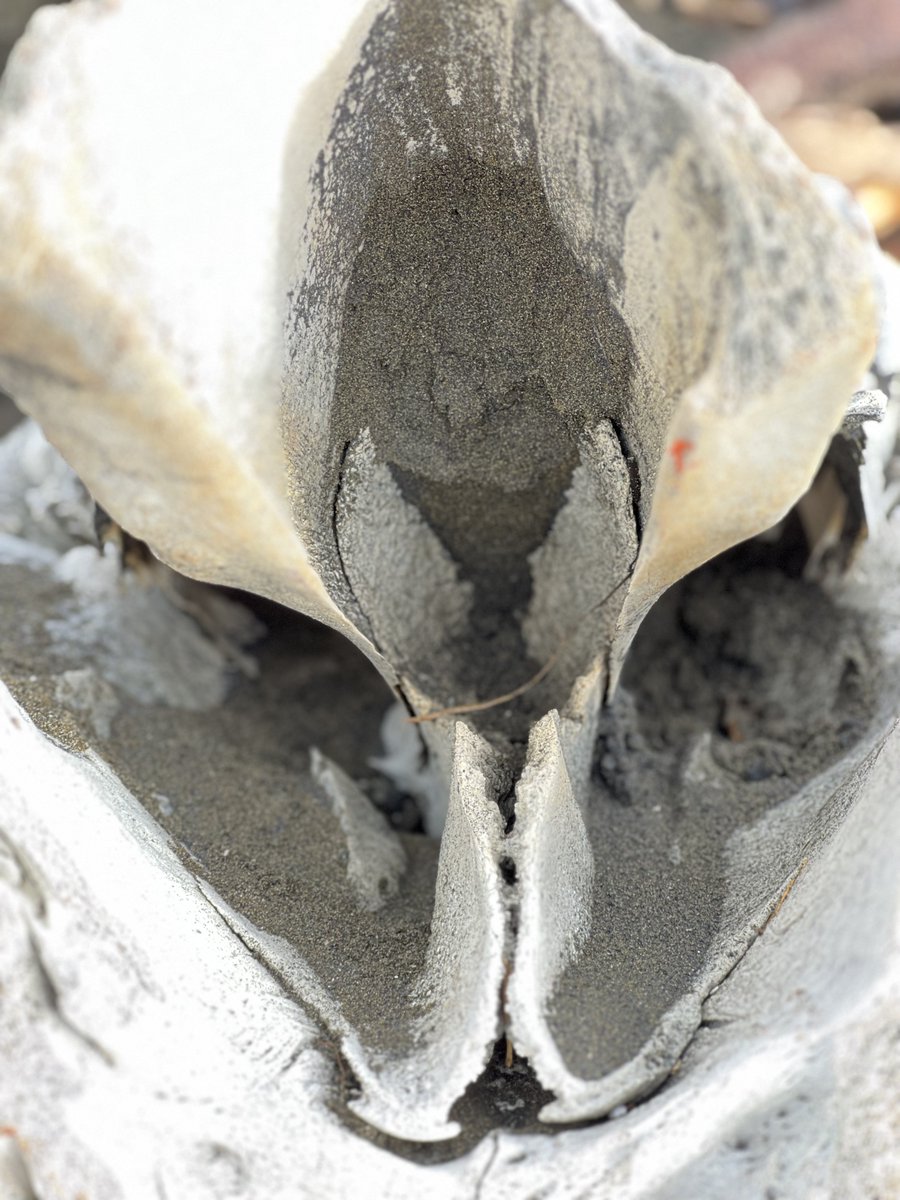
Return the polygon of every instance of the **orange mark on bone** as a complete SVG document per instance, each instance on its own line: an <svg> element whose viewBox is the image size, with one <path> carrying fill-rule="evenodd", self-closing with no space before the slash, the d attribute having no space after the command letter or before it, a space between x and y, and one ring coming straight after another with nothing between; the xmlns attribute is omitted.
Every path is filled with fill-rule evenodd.
<svg viewBox="0 0 900 1200"><path fill-rule="evenodd" d="M669 449L669 453L673 459L676 472L680 474L684 469L686 455L694 449L694 442L683 438L679 438L673 442Z"/></svg>

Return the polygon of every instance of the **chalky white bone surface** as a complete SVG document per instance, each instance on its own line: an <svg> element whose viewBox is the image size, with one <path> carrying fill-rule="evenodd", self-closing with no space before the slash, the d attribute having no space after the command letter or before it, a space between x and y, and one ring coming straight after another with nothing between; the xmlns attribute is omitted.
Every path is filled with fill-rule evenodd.
<svg viewBox="0 0 900 1200"><path fill-rule="evenodd" d="M279 421L282 334L290 260L303 218L303 190L309 163L295 162L297 188L284 188L285 153L299 108L312 157L318 153L354 41L350 27L362 4L332 5L333 20L310 22L303 10L287 2L267 5L259 20L248 21L238 5L223 6L214 19L204 5L129 4L119 11L101 2L41 9L4 75L0 193L5 246L0 291L5 387L23 403L39 406L98 501L183 573L265 592L346 627L310 565L291 525Z"/></svg>
<svg viewBox="0 0 900 1200"><path fill-rule="evenodd" d="M521 537L527 611L501 610L516 642L492 667L495 690L524 677L524 659L560 661L532 698L530 749L521 773L503 708L470 730L445 716L424 731L450 803L423 994L435 1021L420 1044L375 1069L364 1046L356 1064L365 1092L354 1108L374 1125L403 1138L450 1137L449 1107L478 1069L497 1030L504 977L510 1027L558 1098L548 1118L597 1116L660 1081L700 1018L696 989L675 1002L691 1019L657 1023L663 1048L631 1055L616 1091L559 1058L570 1028L550 1018L555 986L589 938L594 847L579 822L600 702L651 602L692 567L779 519L809 483L873 352L876 302L868 234L800 168L723 72L676 58L638 32L611 1L581 5L343 5L318 18L294 4L270 3L248 20L235 6L83 3L38 17L4 77L0 139L0 382L35 416L110 514L182 573L271 596L341 630L420 711L485 699L467 666L478 665L485 572L502 574L504 533L484 495L527 509L537 485L530 453L554 476L558 505L537 542L535 516ZM442 456L441 420L416 425L422 394L404 395L395 430L389 396L369 391L368 335L386 346L385 372L409 375L417 330L406 295L372 301L372 278L406 280L404 253L420 244L427 267L445 235L434 205L456 199L475 230L485 211L498 230L493 296L463 349L449 342L434 356L436 400L463 451ZM582 339L562 356L502 341L521 318L519 277L539 280L552 239L557 268L578 279ZM543 461L535 426L504 426L510 396L516 409L564 413ZM562 316L549 300L529 315L538 342L560 333ZM496 802L519 774L517 824L505 842ZM500 357L484 369L478 403L465 390L483 339ZM457 316L441 294L426 332L450 339ZM510 851L521 855L520 879L504 894L497 864ZM475 785L471 762L497 760L486 789ZM465 505L470 491L485 527L483 553ZM462 243L455 270L476 265L475 243ZM601 612L597 603L630 569L635 572ZM450 553L467 521L477 543ZM435 833L445 820L440 799L427 817ZM707 983L725 973L720 944ZM463 161L476 163L469 182L456 179Z"/></svg>

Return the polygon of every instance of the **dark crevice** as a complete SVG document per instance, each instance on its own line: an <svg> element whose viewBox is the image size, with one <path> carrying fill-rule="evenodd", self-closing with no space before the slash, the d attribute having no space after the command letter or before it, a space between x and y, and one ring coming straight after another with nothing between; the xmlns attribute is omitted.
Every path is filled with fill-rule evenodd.
<svg viewBox="0 0 900 1200"><path fill-rule="evenodd" d="M497 803L504 821L504 836L508 836L514 828L516 819L515 808L516 793L515 792L515 782L512 782L505 792L498 797Z"/></svg>
<svg viewBox="0 0 900 1200"><path fill-rule="evenodd" d="M406 693L404 686L401 681L397 680L393 686L395 692L398 698L406 710L409 717L412 718L416 716L415 711ZM427 748L420 734L419 736L425 758L427 761L428 753Z"/></svg>
<svg viewBox="0 0 900 1200"><path fill-rule="evenodd" d="M516 884L517 880L517 869L514 860L508 856L502 856L498 864L501 876L505 884L512 886Z"/></svg>
<svg viewBox="0 0 900 1200"><path fill-rule="evenodd" d="M344 472L347 458L351 448L352 440L347 438L342 449L338 466L338 476L332 500L332 512L331 516L332 532L335 551L349 599L354 599L354 592L343 557L338 529L339 517L339 503L344 480Z"/></svg>
<svg viewBox="0 0 900 1200"><path fill-rule="evenodd" d="M632 513L638 545L642 542L644 527L641 505L642 495L642 484L639 465L637 458L632 450L629 440L623 426L620 421L613 417L610 422L613 431L619 444L620 450L628 473Z"/></svg>

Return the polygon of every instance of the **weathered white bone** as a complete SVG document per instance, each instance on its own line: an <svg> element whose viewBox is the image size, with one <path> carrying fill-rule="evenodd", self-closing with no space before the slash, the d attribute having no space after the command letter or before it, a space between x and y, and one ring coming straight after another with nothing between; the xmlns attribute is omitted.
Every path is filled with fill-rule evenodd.
<svg viewBox="0 0 900 1200"><path fill-rule="evenodd" d="M348 875L363 906L371 910L379 909L389 895L396 893L399 880L406 868L406 857L400 840L383 815L379 813L350 777L315 748L311 754L311 770L313 777L323 790L345 833L348 853Z"/></svg>
<svg viewBox="0 0 900 1200"><path fill-rule="evenodd" d="M518 923L515 953L506 992L506 1005L512 1038L549 1090L558 1091L570 1081L546 1024L545 1013L564 967L581 950L589 935L591 921L590 902L594 867L589 840L572 789L563 752L558 716L550 714L532 729L527 763L517 785L516 825L508 841L508 853L516 865L521 897L516 912Z"/></svg>
<svg viewBox="0 0 900 1200"><path fill-rule="evenodd" d="M453 784L439 862L431 940L424 974L413 983L412 996L415 1020L408 1058L364 1071L364 1096L350 1105L353 1111L377 1127L401 1137L428 1140L453 1137L460 1127L446 1115L454 1102L481 1069L499 1032L498 996L505 974L506 929L500 879L495 867L503 826L494 800L496 756L462 724L457 725Z"/></svg>
<svg viewBox="0 0 900 1200"><path fill-rule="evenodd" d="M342 56L353 58L352 22L364 5L348 0L333 7L334 21L312 21L290 3L273 3L262 21L246 23L236 6L221 10L210 27L200 6L130 4L118 15L101 4L40 10L4 76L0 171L5 254L0 272L3 383L22 405L39 408L53 439L75 461L92 493L116 518L184 574L248 588L302 608L354 635L324 591L291 524L279 420L282 331L291 258L304 216L303 191L345 77ZM134 69L133 62L155 58L166 75ZM176 51L167 12L181 29Z"/></svg>
<svg viewBox="0 0 900 1200"><path fill-rule="evenodd" d="M549 1013L555 989L587 940L591 863L582 810L599 712L641 619L664 590L699 563L778 520L808 485L874 350L876 304L869 234L806 174L724 73L673 56L633 28L614 3L430 3L340 4L324 21L290 2L268 4L249 25L238 7L125 0L115 9L94 2L39 16L9 67L0 118L0 381L43 426L109 513L182 573L268 595L336 627L362 649L418 713L491 699L548 662L554 667L524 698L457 726L449 712L424 730L443 788L427 818L434 833L446 818L429 961L405 1019L415 1031L410 1055L379 1062L346 1031L345 1052L364 1086L355 1111L388 1133L423 1139L451 1136L450 1105L480 1069L496 1033L504 974L512 1029L558 1097L549 1119L597 1115L659 1081L699 1018L697 993L675 999L626 1081L586 1079L562 1062ZM531 729L514 831L505 839L498 805L521 769L519 745ZM500 863L509 854L521 873L514 888L501 882Z"/></svg>

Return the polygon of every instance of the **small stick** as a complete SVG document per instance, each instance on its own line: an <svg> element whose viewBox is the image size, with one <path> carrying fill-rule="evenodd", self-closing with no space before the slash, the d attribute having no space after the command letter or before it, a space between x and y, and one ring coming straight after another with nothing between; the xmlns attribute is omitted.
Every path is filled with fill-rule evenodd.
<svg viewBox="0 0 900 1200"><path fill-rule="evenodd" d="M427 713L409 718L409 723L416 724L432 721L448 716L482 711L505 704L517 698L533 688L552 670L558 660L564 643L532 677L511 691L486 701L457 705L431 711Z"/></svg>
<svg viewBox="0 0 900 1200"><path fill-rule="evenodd" d="M626 574L603 598L587 610L577 624L562 641L556 650L538 671L521 685L502 695L483 701L446 707L408 718L410 724L419 724L436 720L444 717L484 711L511 702L535 687L549 674L557 663L562 653L586 618L603 607L622 586L626 583L633 573L635 564L633 561Z"/></svg>

